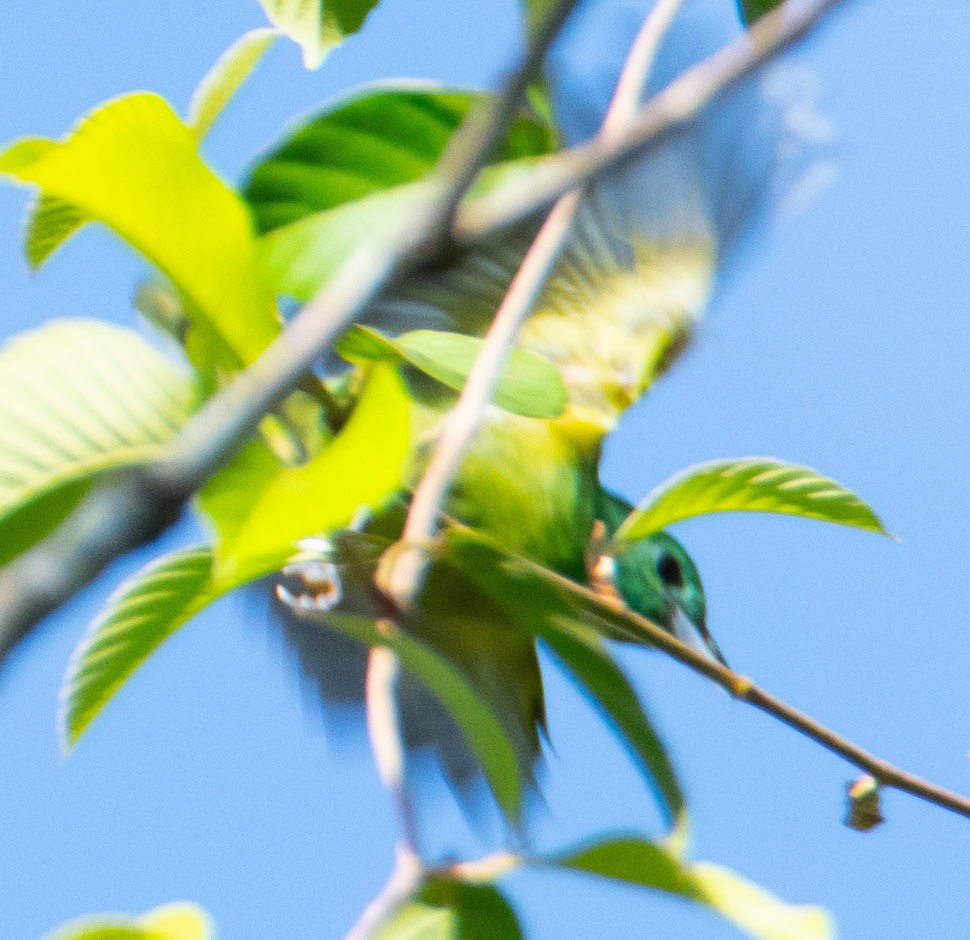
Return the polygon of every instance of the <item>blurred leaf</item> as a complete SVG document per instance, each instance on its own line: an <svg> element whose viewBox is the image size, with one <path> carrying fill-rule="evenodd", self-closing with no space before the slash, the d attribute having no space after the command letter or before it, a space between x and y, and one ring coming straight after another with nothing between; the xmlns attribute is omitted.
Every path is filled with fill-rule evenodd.
<svg viewBox="0 0 970 940"><path fill-rule="evenodd" d="M455 912L445 908L436 907L416 901L409 901L397 909L386 923L382 925L374 935L374 940L455 940L457 933L457 918Z"/></svg>
<svg viewBox="0 0 970 940"><path fill-rule="evenodd" d="M163 99L149 93L137 93L108 102L82 121L63 142L30 140L18 142L0 155L0 174L10 174L22 182L39 186L61 215L67 213L70 220L98 220L106 224L153 263L180 289L190 316L206 334L211 345L210 356L229 369L251 362L279 332L273 297L261 277L248 212L238 197L201 161L193 132L185 126ZM47 209L41 219L33 220L31 252L45 258L77 225L54 224L54 209ZM64 204L72 206L77 214L73 219Z"/></svg>
<svg viewBox="0 0 970 940"><path fill-rule="evenodd" d="M312 69L317 68L324 60L331 50L343 42L346 37L358 31L369 13L377 4L379 0L260 0L268 19L302 47L305 67Z"/></svg>
<svg viewBox="0 0 970 940"><path fill-rule="evenodd" d="M388 359L405 361L455 391L462 391L483 344L481 339L462 334L430 330L416 330L392 339L369 327L357 326L347 333L338 346L340 355L352 362ZM512 413L528 417L549 419L559 417L566 407L568 395L560 372L553 364L537 353L512 348L492 399L495 404Z"/></svg>
<svg viewBox="0 0 970 940"><path fill-rule="evenodd" d="M440 700L459 726L469 747L481 764L496 799L510 820L516 821L520 818L522 806L522 787L520 771L513 748L501 724L464 675L443 656L424 643L389 623L381 630L371 619L330 611L321 620L366 645L385 645L396 654L403 667L411 671Z"/></svg>
<svg viewBox="0 0 970 940"><path fill-rule="evenodd" d="M78 502L93 475L154 459L186 420L195 402L193 382L132 331L96 320L53 320L43 327L15 336L0 351L0 531L3 541L0 557L8 558L50 532Z"/></svg>
<svg viewBox="0 0 970 940"><path fill-rule="evenodd" d="M210 940L214 936L213 925L207 913L196 905L185 903L176 903L152 910L141 918L115 914L97 915L82 918L65 925L47 936L46 940Z"/></svg>
<svg viewBox="0 0 970 940"><path fill-rule="evenodd" d="M544 579L538 566L524 567L482 538L465 529L456 529L447 534L447 557L484 590L525 629L544 640L605 716L639 765L649 783L656 787L660 805L669 823L679 830L687 824L684 799L673 765L631 685L586 620L584 610L578 610L562 592L555 581Z"/></svg>
<svg viewBox="0 0 970 940"><path fill-rule="evenodd" d="M739 11L744 22L749 25L764 15L782 4L783 0L738 0Z"/></svg>
<svg viewBox="0 0 970 940"><path fill-rule="evenodd" d="M278 293L303 301L309 300L362 242L407 224L425 205L431 193L431 183L425 180L384 189L320 212L309 215L269 232L261 241L264 268L268 279ZM514 235L508 234L486 254L479 250L466 257L475 261L466 272L460 289L448 300L448 313L460 321L462 302L477 303L476 294L494 295L497 289L499 301L532 238L524 238L521 226ZM531 174L537 166L536 158L525 158L484 168L470 194L478 197ZM425 297L409 290L409 299L426 304ZM437 295L431 303L442 301Z"/></svg>
<svg viewBox="0 0 970 940"><path fill-rule="evenodd" d="M274 41L280 36L280 30L273 28L258 28L245 33L228 48L204 77L193 94L188 111L187 122L199 139L204 138L223 110L232 99Z"/></svg>
<svg viewBox="0 0 970 940"><path fill-rule="evenodd" d="M622 524L616 534L616 539L637 540L663 529L676 522L699 515L730 511L753 511L801 516L858 528L882 534L889 534L873 511L855 495L837 483L808 468L782 462L772 458L742 458L713 461L688 468L663 483L645 498Z"/></svg>
<svg viewBox="0 0 970 940"><path fill-rule="evenodd" d="M24 251L31 268L39 268L48 257L75 232L90 220L85 213L72 204L52 195L41 193L30 207L25 225L24 240Z"/></svg>
<svg viewBox="0 0 970 940"><path fill-rule="evenodd" d="M422 902L453 911L456 916L456 929L453 935L457 940L521 940L522 934L515 912L500 891L490 885L472 884L452 879L436 877L429 879L420 895Z"/></svg>
<svg viewBox="0 0 970 940"><path fill-rule="evenodd" d="M66 748L71 748L120 687L163 642L206 605L233 585L227 584L218 589L212 580L212 554L209 548L196 548L178 552L158 558L129 578L113 593L74 651L61 687L59 722L62 740Z"/></svg>
<svg viewBox="0 0 970 940"><path fill-rule="evenodd" d="M253 167L243 190L262 232L267 232L315 214L423 179L435 166L449 140L472 109L487 102L489 94L444 88L430 83L400 82L364 87L296 128L279 146ZM521 115L512 124L507 141L491 158L496 163L547 154L555 147L549 130L539 123Z"/></svg>
<svg viewBox="0 0 970 940"><path fill-rule="evenodd" d="M410 446L410 407L406 389L395 367L380 362L373 367L361 397L349 421L333 441L319 455L300 467L286 468L274 465L272 455L256 444L206 486L200 503L215 525L219 538L217 553L217 577L238 583L278 569L293 551L294 544L304 537L345 527L359 510L380 504L401 487L404 461Z"/></svg>
<svg viewBox="0 0 970 940"><path fill-rule="evenodd" d="M787 905L760 887L721 867L706 863L684 864L664 849L648 841L635 838L616 838L549 860L551 864L666 892L700 903L717 911L747 934L760 940L828 940L834 936L831 920L825 911L816 907Z"/></svg>

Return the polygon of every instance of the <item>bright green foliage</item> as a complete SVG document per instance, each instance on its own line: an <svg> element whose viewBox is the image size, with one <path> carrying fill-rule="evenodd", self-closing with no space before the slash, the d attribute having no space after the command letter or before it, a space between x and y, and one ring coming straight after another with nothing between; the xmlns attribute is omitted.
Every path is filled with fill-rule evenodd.
<svg viewBox="0 0 970 940"><path fill-rule="evenodd" d="M414 898L410 899L397 909L375 935L375 940L521 940L523 935L514 911L501 893L490 885L464 883L457 880L435 877L428 880Z"/></svg>
<svg viewBox="0 0 970 940"><path fill-rule="evenodd" d="M186 903L176 903L151 910L140 918L124 915L108 914L85 917L65 925L47 936L44 940L213 940L215 930L207 913L195 905Z"/></svg>
<svg viewBox="0 0 970 940"><path fill-rule="evenodd" d="M405 361L454 391L461 391L482 347L482 340L462 334L430 330L413 331L396 338L387 337L372 328L357 326L347 333L338 346L338 352L350 362L390 360ZM527 417L546 419L560 417L567 404L566 388L559 370L543 357L524 350L512 349L496 387L493 402L511 413Z"/></svg>
<svg viewBox="0 0 970 940"><path fill-rule="evenodd" d="M800 516L858 528L885 535L889 534L871 508L849 490L808 468L786 463L770 458L743 458L713 461L688 468L662 484L644 499L619 528L616 537L621 540L640 539L682 520L700 515L730 511L752 511Z"/></svg>
<svg viewBox="0 0 970 940"><path fill-rule="evenodd" d="M212 579L212 553L208 548L182 551L156 559L121 585L110 598L75 650L61 687L61 709L59 719L62 740L66 748L73 747L90 724L130 675L176 630L231 585L218 589Z"/></svg>
<svg viewBox="0 0 970 940"><path fill-rule="evenodd" d="M636 838L619 838L590 846L550 861L563 867L658 890L694 901L714 909L750 936L762 940L830 940L835 935L828 914L816 907L786 905L760 887L721 867L705 863L688 864L679 860L667 850L648 841Z"/></svg>
<svg viewBox="0 0 970 940"><path fill-rule="evenodd" d="M108 102L87 117L63 142L24 140L0 154L0 172L37 186L59 206L36 213L30 227L32 253L43 259L77 226L65 224L63 203L73 206L79 219L102 221L156 265L181 292L188 314L209 342L209 362L197 364L211 370L214 363L229 369L250 363L279 332L274 301L262 278L247 212L242 202L200 159L195 135L162 98L141 92Z"/></svg>
<svg viewBox="0 0 970 940"><path fill-rule="evenodd" d="M205 76L193 94L187 118L188 125L194 129L199 139L204 138L223 110L275 40L279 37L280 31L274 28L259 28L246 33L227 49Z"/></svg>
<svg viewBox="0 0 970 940"><path fill-rule="evenodd" d="M0 558L7 558L48 532L71 510L94 475L151 460L186 420L196 400L193 382L132 331L96 320L53 320L45 326L13 338L0 353Z"/></svg>
<svg viewBox="0 0 970 940"><path fill-rule="evenodd" d="M268 232L311 215L422 179L434 168L448 141L473 108L483 106L489 97L486 93L443 88L430 83L402 82L372 86L340 101L292 131L283 142L252 169L244 190L261 232ZM494 163L547 154L554 147L550 129L521 115L513 124L507 141L493 156Z"/></svg>
<svg viewBox="0 0 970 940"><path fill-rule="evenodd" d="M378 0L260 0L268 19L302 47L305 67L313 69L321 65L328 53L348 36L359 30L370 11L377 5Z"/></svg>
<svg viewBox="0 0 970 940"><path fill-rule="evenodd" d="M780 6L783 0L738 0L738 8L745 23L750 24L765 14Z"/></svg>
<svg viewBox="0 0 970 940"><path fill-rule="evenodd" d="M213 478L203 491L201 505L217 530L217 577L239 582L277 571L293 552L295 543L304 537L345 527L359 510L373 509L401 488L404 461L411 444L409 399L396 368L381 362L373 367L366 388L347 425L321 453L302 466L283 468L258 441L245 450L235 462Z"/></svg>
<svg viewBox="0 0 970 940"><path fill-rule="evenodd" d="M396 654L403 666L417 676L442 702L459 725L469 746L481 763L487 780L499 804L510 820L520 821L522 806L522 778L529 770L519 765L515 752L500 722L465 676L444 657L429 646L388 623L379 626L369 619L346 614L329 613L326 622L365 644L387 646Z"/></svg>

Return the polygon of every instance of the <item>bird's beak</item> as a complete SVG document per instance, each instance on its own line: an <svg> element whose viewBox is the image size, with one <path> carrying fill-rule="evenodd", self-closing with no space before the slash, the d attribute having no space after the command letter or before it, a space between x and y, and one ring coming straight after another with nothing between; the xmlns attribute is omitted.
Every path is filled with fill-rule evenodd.
<svg viewBox="0 0 970 940"><path fill-rule="evenodd" d="M707 628L703 618L698 624L678 605L674 605L672 621L674 634L684 643L696 651L713 659L722 665L727 666L726 660Z"/></svg>

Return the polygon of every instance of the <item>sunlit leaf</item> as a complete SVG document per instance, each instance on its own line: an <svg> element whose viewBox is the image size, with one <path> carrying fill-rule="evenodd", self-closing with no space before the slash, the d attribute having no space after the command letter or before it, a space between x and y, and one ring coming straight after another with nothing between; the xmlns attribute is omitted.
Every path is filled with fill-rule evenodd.
<svg viewBox="0 0 970 940"><path fill-rule="evenodd" d="M93 915L72 921L47 936L44 940L210 940L214 935L213 925L207 913L196 905L185 903L177 903L154 909L141 918L118 914Z"/></svg>
<svg viewBox="0 0 970 940"><path fill-rule="evenodd" d="M61 706L59 721L62 739L66 747L71 748L121 686L164 641L200 610L232 585L217 588L212 579L212 554L208 548L197 548L160 557L128 579L110 597L98 617L93 621L73 654L61 687Z"/></svg>
<svg viewBox="0 0 970 940"><path fill-rule="evenodd" d="M712 908L750 936L762 940L828 940L834 936L831 918L819 907L787 905L762 888L721 867L706 863L685 864L665 849L646 840L634 838L618 838L590 846L549 861L562 867L658 890L685 898Z"/></svg>
<svg viewBox="0 0 970 940"><path fill-rule="evenodd" d="M240 199L200 160L195 135L159 96L139 92L110 102L89 115L63 142L30 140L19 142L0 155L0 172L37 186L69 221L97 220L103 222L156 265L182 293L190 316L206 333L221 364L230 368L251 362L279 332L274 300L261 275L248 213ZM43 236L35 236L32 252L45 258L77 225L47 223ZM77 214L73 218L63 204L70 205Z"/></svg>
<svg viewBox="0 0 970 940"><path fill-rule="evenodd" d="M456 940L457 917L454 911L444 908L433 906L416 901L409 901L397 909L392 915L374 934L374 940Z"/></svg>
<svg viewBox="0 0 970 940"><path fill-rule="evenodd" d="M588 692L640 766L649 782L656 787L661 807L672 827L682 828L686 823L684 799L675 771L633 688L587 621L585 610L577 608L554 580L544 579L538 566L521 565L485 540L465 529L456 529L447 535L448 558L483 589L524 628L545 640L579 684Z"/></svg>
<svg viewBox="0 0 970 940"><path fill-rule="evenodd" d="M351 417L340 433L320 454L302 466L290 468L274 467L270 455L251 446L239 463L216 476L205 489L201 504L215 525L219 536L217 572L220 578L243 581L278 569L301 538L345 527L358 511L380 504L401 487L404 460L410 448L409 398L396 368L383 362L374 365L365 389Z"/></svg>
<svg viewBox="0 0 970 940"><path fill-rule="evenodd" d="M186 121L194 130L199 139L204 138L223 110L232 99L266 52L281 33L276 28L258 28L245 33L224 52L202 80L192 96Z"/></svg>
<svg viewBox="0 0 970 940"><path fill-rule="evenodd" d="M270 20L302 47L304 63L307 68L318 68L329 52L346 38L359 30L370 12L380 0L259 0Z"/></svg>
<svg viewBox="0 0 970 940"><path fill-rule="evenodd" d="M460 727L469 747L480 762L497 801L509 818L515 821L520 817L522 805L522 788L520 771L513 748L499 721L475 690L473 685L446 658L418 640L390 624L379 630L374 621L348 614L328 612L325 622L367 645L385 645L397 655L403 666L417 676L442 703Z"/></svg>
<svg viewBox="0 0 970 940"><path fill-rule="evenodd" d="M482 339L461 334L429 330L416 330L393 339L367 327L358 326L351 330L338 345L338 352L350 361L362 361L387 359L403 360L455 391L461 391L482 348ZM512 349L496 388L493 399L496 404L512 413L535 418L555 418L561 415L567 403L567 392L560 372L552 363L537 354L518 349Z"/></svg>
<svg viewBox="0 0 970 940"><path fill-rule="evenodd" d="M427 83L401 82L367 87L341 100L293 130L280 145L252 168L244 190L261 231L267 232L308 216L419 180L432 171L448 141L472 108L486 103L489 94L444 88ZM548 128L522 115L512 123L507 141L491 158L496 163L547 154L555 147Z"/></svg>
<svg viewBox="0 0 970 940"><path fill-rule="evenodd" d="M713 461L690 467L663 483L644 499L618 529L616 538L634 540L661 530L678 521L705 514L732 511L751 511L795 515L854 527L882 534L889 534L871 508L849 490L808 468L782 462L772 458L743 458Z"/></svg>
<svg viewBox="0 0 970 940"><path fill-rule="evenodd" d="M75 506L92 475L154 459L186 420L196 400L193 382L133 332L98 320L53 320L43 327L14 337L0 351L0 532L4 538L0 557L9 557L12 548L25 548L49 531Z"/></svg>

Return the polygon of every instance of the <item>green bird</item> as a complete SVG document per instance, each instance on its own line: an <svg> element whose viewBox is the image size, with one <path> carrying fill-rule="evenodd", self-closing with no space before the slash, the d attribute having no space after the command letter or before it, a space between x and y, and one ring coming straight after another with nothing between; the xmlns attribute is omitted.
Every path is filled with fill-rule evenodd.
<svg viewBox="0 0 970 940"><path fill-rule="evenodd" d="M546 421L510 414L491 405L467 453L444 508L447 514L491 537L505 549L586 584L597 519L611 536L632 507L604 488L598 478L603 439L686 347L717 280L750 229L794 178L804 153L790 137L789 107L764 99L759 88L748 85L656 150L586 188L564 248L533 312L517 338L517 346L546 357L560 369L570 397L563 415ZM504 725L523 766L531 767L538 758L545 723L542 681L535 642L465 573L444 564L433 566L422 594L402 625L444 655L468 677ZM290 583L281 587L287 636L303 668L328 702L353 703L363 695L364 652L336 633L319 629L329 607L377 617L386 612L370 583L374 568L342 557L338 540L332 559L289 568ZM366 322L390 334L429 328L482 336L537 230L540 220L530 220L377 303ZM699 573L684 547L668 533L659 533L600 558L599 566L626 605L719 661L725 661L707 629L704 592ZM475 778L476 765L447 714L406 674L398 691L404 742L417 753L433 749L451 780L461 788ZM611 89L596 78L574 84L562 111L569 136L591 137ZM672 31L658 67L658 84L722 43L723 32L699 34L689 21L684 36ZM407 493L394 509L377 517L361 534L387 546L399 535ZM430 424L418 449L419 459L432 448L448 407L433 396L425 404ZM631 39L644 11L625 7ZM338 583L322 597L315 587L329 578Z"/></svg>

